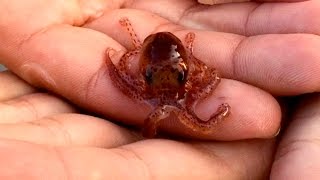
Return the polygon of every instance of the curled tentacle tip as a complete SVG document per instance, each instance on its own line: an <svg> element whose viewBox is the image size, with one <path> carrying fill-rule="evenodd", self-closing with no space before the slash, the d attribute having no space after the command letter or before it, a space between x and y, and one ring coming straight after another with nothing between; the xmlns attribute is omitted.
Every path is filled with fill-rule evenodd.
<svg viewBox="0 0 320 180"><path fill-rule="evenodd" d="M112 48L108 47L105 52L106 52L106 54L110 57L111 57L117 52Z"/></svg>
<svg viewBox="0 0 320 180"><path fill-rule="evenodd" d="M189 38L194 39L195 37L195 33L194 32L190 32L187 34L187 38Z"/></svg>
<svg viewBox="0 0 320 180"><path fill-rule="evenodd" d="M126 17L122 17L119 21L120 25L126 25L126 23L127 23L129 19Z"/></svg>

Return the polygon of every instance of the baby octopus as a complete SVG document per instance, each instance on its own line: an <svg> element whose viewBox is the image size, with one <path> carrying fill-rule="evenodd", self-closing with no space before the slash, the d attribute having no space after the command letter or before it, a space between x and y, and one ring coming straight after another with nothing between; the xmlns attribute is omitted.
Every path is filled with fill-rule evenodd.
<svg viewBox="0 0 320 180"><path fill-rule="evenodd" d="M212 132L212 127L218 122L226 117L230 112L230 106L226 103L221 104L216 111L210 116L209 120L202 120L195 113L194 108L198 101L204 99L210 95L221 81L216 70L208 66L193 56L193 43L196 35L190 31L185 37L185 41L186 47L183 46L181 41L176 36L169 32L160 32L150 35L141 43L133 29L131 24L128 18L123 18L118 22L127 30L131 37L134 49L124 54L120 60L117 66L111 61L110 52L112 49L108 48L106 52L107 54L106 62L110 78L115 86L125 95L137 101L141 101L146 102L154 108L144 122L143 135L148 138L154 137L157 132L157 126L161 120L169 117L171 113L175 114L181 123L192 130L201 133L208 133ZM139 64L138 73L131 73L129 67L129 59L133 56L139 57Z"/></svg>

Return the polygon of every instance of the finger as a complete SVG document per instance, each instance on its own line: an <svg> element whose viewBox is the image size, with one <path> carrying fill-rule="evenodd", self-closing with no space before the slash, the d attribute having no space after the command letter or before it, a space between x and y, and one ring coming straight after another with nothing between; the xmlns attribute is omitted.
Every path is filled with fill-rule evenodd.
<svg viewBox="0 0 320 180"><path fill-rule="evenodd" d="M310 0L299 2L299 0L292 0L280 1L276 0L272 1L263 1L243 3L232 3L210 6L206 6L200 5L193 1L165 1L160 4L153 1L140 0L135 2L132 6L134 8L153 12L173 22L194 29L194 28L198 29L219 31L239 34L247 36L277 33L303 33L320 34L319 22L318 18L313 18L319 16L320 3L316 0ZM170 6L170 11L166 9Z"/></svg>
<svg viewBox="0 0 320 180"><path fill-rule="evenodd" d="M302 177L306 179L319 179L320 155L319 141L320 133L320 125L319 120L320 116L319 114L320 98L319 94L304 96L302 100L293 115L292 121L289 125L288 129L285 130L284 135L281 139L276 155L275 160L272 167L271 178L276 180L285 178L292 179L296 179L296 177Z"/></svg>
<svg viewBox="0 0 320 180"><path fill-rule="evenodd" d="M236 49L232 49L233 51L229 59L222 59L216 56L220 54L214 55L209 54L209 58L216 58L212 63L216 65L216 67L222 69L222 73L226 77L242 81L256 86L268 91L275 95L282 96L296 95L320 91L320 82L318 69L320 68L320 62L317 47L320 43L320 39L316 36L312 35L294 34L289 35L266 35L249 38L244 39L238 43ZM199 42L203 39L199 36ZM223 68L224 65L230 68Z"/></svg>
<svg viewBox="0 0 320 180"><path fill-rule="evenodd" d="M212 132L208 135L199 133L186 128L174 119L164 120L159 127L170 134L177 134L181 136L195 138L208 139L229 140L255 138L267 138L274 137L280 126L281 112L279 106L275 100L265 92L251 86L234 81L223 79L221 83L211 97L207 98L204 102L199 103L196 107L196 112L201 119L207 119L219 108L217 107L223 103L228 103L231 107L231 114L212 128Z"/></svg>
<svg viewBox="0 0 320 180"><path fill-rule="evenodd" d="M33 177L33 179L43 179L43 176L47 176L53 179L63 179L67 177L71 179L168 179L266 179L270 162L272 155L272 142L261 141L243 142L237 143L211 144L207 143L192 145L170 141L144 141L114 149L80 148L57 148L47 147L15 141L2 140L0 144L0 156L4 163L0 163L0 173L5 180L8 177L17 177L17 179L28 177ZM38 167L47 167L46 170ZM166 152L165 157L162 152Z"/></svg>
<svg viewBox="0 0 320 180"><path fill-rule="evenodd" d="M253 1L262 2L293 2L304 1L302 0L198 0L199 3L211 5L221 4L228 3L233 3L246 2L251 1L255 2Z"/></svg>
<svg viewBox="0 0 320 180"><path fill-rule="evenodd" d="M17 62L24 53L19 51L20 47L22 50L25 42L26 43L38 34L44 33L57 25L63 24L73 26L81 26L86 22L90 21L95 18L101 16L106 9L120 8L127 1L123 0L103 1L99 0L83 1L71 1L67 2L63 1L43 1L33 0L26 2L22 2L18 0L13 0L11 1L0 1L0 12L4 15L0 17L0 37L1 41L0 48L0 63L8 61L12 61ZM9 14L11 18L8 18Z"/></svg>
<svg viewBox="0 0 320 180"><path fill-rule="evenodd" d="M27 122L37 120L46 116L62 113L67 113L76 112L77 110L69 104L63 100L52 95L44 93L33 93L35 94L30 94L22 96L8 101L0 102L0 123L7 123L12 124L10 123Z"/></svg>
<svg viewBox="0 0 320 180"><path fill-rule="evenodd" d="M5 72L0 72L0 80L1 84L0 89L0 102L28 94L35 92L35 89L24 81L8 71L3 71Z"/></svg>
<svg viewBox="0 0 320 180"><path fill-rule="evenodd" d="M0 124L0 138L17 140L31 142L29 143L43 144L53 146L90 146L108 148L118 146L136 141L141 137L126 129L113 124L108 121L98 118L90 116L78 114L59 114L57 115L48 116L41 119L30 122L13 124Z"/></svg>
<svg viewBox="0 0 320 180"><path fill-rule="evenodd" d="M112 37L128 48L132 48L131 42L129 36L122 34L125 32L118 23L118 19L124 16L129 17L134 29L137 33L138 37L142 40L150 34L155 32L164 31L174 32L182 40L188 32L192 31L196 33L194 45L194 52L195 56L206 63L215 67L224 77L238 80L252 84L268 91L276 95L294 95L313 92L320 91L320 75L318 70L320 67L319 52L317 48L320 46L320 37L313 35L299 34L279 35L281 34L255 36L247 38L233 34L222 33L207 31L186 30L182 27L175 25L168 21L162 18L153 16L145 12L133 10L119 10L110 13L89 24L88 27L105 33ZM148 21L149 23L145 25L143 21ZM112 26L105 26L102 24L109 24Z"/></svg>
<svg viewBox="0 0 320 180"><path fill-rule="evenodd" d="M202 4L213 5L218 4L231 3L246 2L251 1L249 0L198 0L198 2Z"/></svg>
<svg viewBox="0 0 320 180"><path fill-rule="evenodd" d="M99 113L125 123L134 125L141 124L149 112L149 110L143 106L139 106L130 99L124 96L118 89L114 87L112 82L107 75L105 63L105 50L110 47L117 50L123 49L120 45L110 38L101 33L87 29L70 27L58 27L34 38L28 43L32 48L28 48L28 52L25 56L28 61L22 62L22 68L16 67L22 71L17 72L31 83L50 89L74 102L79 105L94 112ZM250 86L232 81L224 80L226 82L221 84L222 90L214 95L221 101L211 100L209 104L212 109L206 109L208 113L213 113L215 109L222 101L230 104L233 109L233 115L225 123L229 125L229 130L230 134L224 134L225 131L216 131L205 137L210 139L219 138L222 140L230 139L238 139L256 137L268 137L272 136L276 133L279 126L280 116L280 112L278 104L270 95ZM249 108L243 109L243 97L246 97L246 104ZM189 135L194 136L200 136L200 132ZM37 44L46 44L46 47L35 45ZM55 61L50 60L53 54L55 57ZM220 129L223 129L224 123L221 123ZM63 69L58 65L63 63ZM184 126L179 126L181 130ZM41 56L41 61L38 57Z"/></svg>
<svg viewBox="0 0 320 180"><path fill-rule="evenodd" d="M234 77L239 80L255 85L272 93L275 95L297 95L306 93L319 92L320 90L320 80L319 76L320 60L319 52L316 47L320 45L320 38L314 35L293 34L289 35L267 35L256 37L246 39L239 43L231 61L233 64L233 72L226 77Z"/></svg>

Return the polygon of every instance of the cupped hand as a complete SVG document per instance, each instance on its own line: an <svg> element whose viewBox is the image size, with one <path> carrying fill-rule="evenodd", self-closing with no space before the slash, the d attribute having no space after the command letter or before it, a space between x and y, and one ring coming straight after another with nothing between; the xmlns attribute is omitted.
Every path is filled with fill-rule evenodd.
<svg viewBox="0 0 320 180"><path fill-rule="evenodd" d="M106 48L111 47L117 50L131 47L129 39L117 22L122 16L129 17L141 41L148 34L159 31L170 31L181 38L188 32L192 31L196 33L195 56L218 69L224 78L214 95L198 107L200 114L209 114L213 111L210 107L219 104L221 100L226 101L232 106L232 116L226 121L219 124L213 133L208 136L192 133L181 127L173 128L165 124L162 129L167 130L173 129L181 135L209 139L230 140L272 137L277 133L280 121L280 109L275 99L263 90L267 90L274 95L296 95L310 92L319 91L318 61L319 55L317 50L319 29L316 16L320 5L316 0L299 2L295 0L280 3L275 1L266 3L238 3L207 7L197 4L193 1L74 1L40 1L35 0L27 2L11 1L0 2L0 10L4 15L0 17L0 61L22 78L32 84L49 90L63 96L75 104L127 124L141 124L147 114L147 110L138 108L132 101L121 94L112 84L107 75L104 61ZM5 164L0 174L11 173L23 173L30 176L48 176L47 172L37 167L50 167L52 175L64 177L121 177L127 175L132 177L163 178L171 177L213 179L217 178L232 179L257 179L267 176L274 144L272 140L250 140L224 143L182 142L159 140L137 141L127 130L116 130L123 143L109 144L108 140L119 141L104 136L111 134L101 134L107 140L99 141L91 137L95 135L95 129L88 130L82 126L87 134L74 133L74 135L85 135L68 145L79 145L87 147L54 147L64 141L51 136L46 140L38 138L28 138L20 133L4 136L1 141L2 159L13 164ZM101 119L79 115L72 115L66 119L75 119L65 131L74 127L87 118L100 123ZM114 149L100 149L94 147L118 147ZM115 125L104 122L100 126ZM106 131L120 128L116 126ZM10 167L11 171L6 171L5 167Z"/></svg>
<svg viewBox="0 0 320 180"><path fill-rule="evenodd" d="M298 28L288 22L284 29L284 22L290 19L290 10L295 11L298 7L303 6L314 8L315 1L296 3L235 3L216 6L202 6L193 1L134 1L73 1L68 3L61 1L34 1L23 4L19 1L1 2L1 13L11 15L0 17L0 37L2 41L0 48L1 62L22 78L32 84L52 91L66 98L76 104L91 111L101 114L113 120L132 125L140 125L149 113L149 109L139 106L114 87L108 76L105 64L105 50L110 47L116 50L131 49L130 38L121 27L118 22L121 17L128 17L141 40L151 33L159 31L171 31L182 39L188 32L193 31L196 35L194 46L194 55L209 65L216 67L224 78L213 95L197 107L197 113L208 117L222 101L230 104L232 110L231 114L226 121L219 123L210 135L204 135L198 132L193 132L179 124L167 122L162 123L161 129L177 135L206 139L229 140L272 137L278 132L281 116L280 107L275 99L263 89L279 95L297 94L315 90L315 70L319 66L316 62L316 52L311 49L296 51L302 44L310 46L317 42L316 35L292 34L299 30L303 32L312 31L303 28L305 22L300 19ZM272 10L273 15L267 21L262 17ZM282 13L284 9L288 9L286 15ZM304 12L300 17L309 16ZM302 64L301 58L307 59ZM276 33L289 33L276 35ZM300 15L295 13L295 18Z"/></svg>
<svg viewBox="0 0 320 180"><path fill-rule="evenodd" d="M252 140L233 142L219 142L173 141L160 139L156 140L142 140L139 132L121 127L103 119L83 114L79 114L80 110L74 107L62 99L51 94L33 88L28 84L11 73L7 72L0 72L0 79L1 85L0 90L0 175L1 179L114 179L260 179L268 176L268 170L271 164L274 145L273 140Z"/></svg>

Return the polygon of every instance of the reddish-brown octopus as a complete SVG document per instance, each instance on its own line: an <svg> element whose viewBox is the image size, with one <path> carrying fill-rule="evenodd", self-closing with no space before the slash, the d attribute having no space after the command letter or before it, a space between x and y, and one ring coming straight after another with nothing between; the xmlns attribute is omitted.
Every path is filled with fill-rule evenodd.
<svg viewBox="0 0 320 180"><path fill-rule="evenodd" d="M134 47L134 49L124 54L120 60L118 65L113 64L110 57L110 47L107 51L107 55L106 62L110 77L116 87L125 95L135 100L144 101L151 105L153 109L144 123L143 136L150 138L155 136L157 132L157 126L160 120L167 118L171 113L175 114L181 123L194 131L198 131L201 133L210 133L217 122L225 118L230 113L230 106L226 103L221 104L216 111L210 116L209 120L202 120L195 113L194 108L198 101L206 98L213 92L221 80L214 68L208 66L193 56L193 43L195 38L195 34L191 32L185 36L186 49L180 40L176 36L169 32L161 32L149 35L141 44L134 31L128 18L122 18L119 22L127 30L131 37ZM139 64L138 73L132 73L129 69L129 59L133 56L139 55Z"/></svg>

